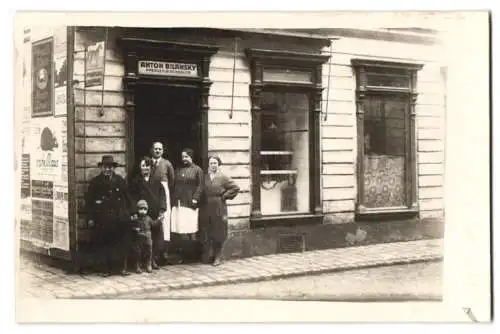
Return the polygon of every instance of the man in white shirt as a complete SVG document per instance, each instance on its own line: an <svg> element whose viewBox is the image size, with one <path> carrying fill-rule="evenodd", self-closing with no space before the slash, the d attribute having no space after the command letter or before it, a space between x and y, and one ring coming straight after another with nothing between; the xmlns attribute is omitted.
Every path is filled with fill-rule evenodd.
<svg viewBox="0 0 500 334"><path fill-rule="evenodd" d="M152 160L153 164L151 172L151 178L154 180L158 180L164 186L166 197L166 204L167 210L164 215L163 223L158 231L153 231L153 256L156 257L159 262L166 262L166 254L167 248L164 241L170 241L170 229L171 209L170 198L173 191L174 183L174 169L172 163L163 157L164 151L164 145L160 142L154 142L151 149Z"/></svg>

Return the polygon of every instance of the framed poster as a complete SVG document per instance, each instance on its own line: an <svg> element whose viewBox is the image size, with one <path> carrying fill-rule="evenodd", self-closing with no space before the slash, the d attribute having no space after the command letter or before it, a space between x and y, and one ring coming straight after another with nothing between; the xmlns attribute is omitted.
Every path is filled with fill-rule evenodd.
<svg viewBox="0 0 500 334"><path fill-rule="evenodd" d="M85 86L88 87L102 86L104 82L105 50L106 46L104 40L88 46L86 52L86 57Z"/></svg>
<svg viewBox="0 0 500 334"><path fill-rule="evenodd" d="M51 37L32 43L32 49L32 117L53 116L53 78L54 74L53 63L53 38Z"/></svg>

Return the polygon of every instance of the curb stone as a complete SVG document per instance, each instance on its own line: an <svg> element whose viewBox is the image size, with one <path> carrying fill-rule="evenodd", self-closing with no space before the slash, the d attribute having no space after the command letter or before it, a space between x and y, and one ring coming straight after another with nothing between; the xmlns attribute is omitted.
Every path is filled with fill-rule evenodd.
<svg viewBox="0 0 500 334"><path fill-rule="evenodd" d="M226 280L222 283L216 282L196 282L193 287L201 287L231 284L248 283L295 277L328 273L351 270L362 269L392 265L409 264L424 262L435 262L443 260L443 256L439 255L440 256L431 256L405 260L400 260L381 263L372 263L349 265L342 267L331 268L327 269L311 270L300 272L296 272L288 274L278 274L267 276L260 276L256 278L248 277L236 279L230 279ZM171 290L179 290L183 289L183 285L170 285ZM190 289L187 286L186 289Z"/></svg>

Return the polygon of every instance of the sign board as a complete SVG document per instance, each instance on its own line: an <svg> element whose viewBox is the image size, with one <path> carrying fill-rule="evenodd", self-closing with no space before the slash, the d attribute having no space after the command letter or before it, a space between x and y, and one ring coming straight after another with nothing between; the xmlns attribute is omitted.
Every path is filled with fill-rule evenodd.
<svg viewBox="0 0 500 334"><path fill-rule="evenodd" d="M198 65L191 63L164 62L160 61L151 61L139 60L138 63L138 73L145 75L174 76L197 77L198 75Z"/></svg>
<svg viewBox="0 0 500 334"><path fill-rule="evenodd" d="M85 86L88 87L100 86L104 84L104 77L105 55L105 44L104 40L88 46L86 52L86 57Z"/></svg>
<svg viewBox="0 0 500 334"><path fill-rule="evenodd" d="M32 117L40 117L53 115L53 44L53 38L52 37L39 41L33 42L32 47Z"/></svg>

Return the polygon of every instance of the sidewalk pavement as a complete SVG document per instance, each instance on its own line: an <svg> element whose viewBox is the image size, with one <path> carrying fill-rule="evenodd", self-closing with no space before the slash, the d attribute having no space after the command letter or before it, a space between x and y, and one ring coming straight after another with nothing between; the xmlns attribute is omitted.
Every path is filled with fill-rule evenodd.
<svg viewBox="0 0 500 334"><path fill-rule="evenodd" d="M104 278L97 275L68 275L62 270L33 262L21 257L17 281L19 296L26 298L118 298L122 295L133 293L149 293L171 289L185 289L197 287L260 281L303 275L309 275L353 269L428 261L443 260L443 239L390 243L296 253L278 254L232 260L215 267L203 264L187 264L166 266L153 273L134 274L125 277L113 276Z"/></svg>

